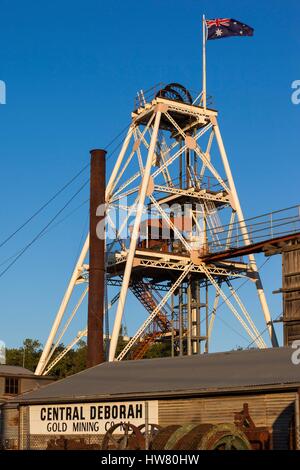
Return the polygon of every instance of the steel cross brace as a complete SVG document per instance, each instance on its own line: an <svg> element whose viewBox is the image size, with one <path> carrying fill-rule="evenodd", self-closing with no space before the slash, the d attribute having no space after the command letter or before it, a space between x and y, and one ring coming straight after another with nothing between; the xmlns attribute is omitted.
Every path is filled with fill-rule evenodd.
<svg viewBox="0 0 300 470"><path fill-rule="evenodd" d="M136 333L127 344L121 352L117 358L117 362L123 359L145 330L152 322L155 317L169 299L173 293L181 283L186 276L190 271L193 265L192 262L186 266L184 270L172 286L170 290L165 295L157 306L141 326Z"/></svg>

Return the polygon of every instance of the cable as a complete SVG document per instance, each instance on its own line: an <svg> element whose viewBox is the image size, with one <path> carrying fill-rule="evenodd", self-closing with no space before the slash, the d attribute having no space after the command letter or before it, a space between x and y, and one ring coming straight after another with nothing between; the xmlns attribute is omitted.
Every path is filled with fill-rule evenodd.
<svg viewBox="0 0 300 470"><path fill-rule="evenodd" d="M66 220L71 216L78 210L82 207L89 202L89 198L87 199L77 206L64 217L61 219L55 224L43 233L43 235L41 235L41 237L46 235L48 233Z"/></svg>
<svg viewBox="0 0 300 470"><path fill-rule="evenodd" d="M64 217L57 221L57 223L52 226L41 235L40 235L39 239L45 236L51 231L70 217L78 210L83 206L90 200L88 199L87 199L81 203L81 204L77 206ZM9 257L4 260L0 263L0 267L7 263L9 261L17 256L23 249L24 248L22 248Z"/></svg>
<svg viewBox="0 0 300 470"><path fill-rule="evenodd" d="M267 325L264 330L250 343L249 344L247 347L248 350L256 340L257 339L260 337L267 331L268 327ZM280 313L276 318L275 316L275 320L272 320L272 323L280 318L281 315L282 317L282 313Z"/></svg>
<svg viewBox="0 0 300 470"><path fill-rule="evenodd" d="M60 189L45 203L31 216L23 223L10 235L4 240L0 243L0 248L2 247L10 240L23 228L39 214L54 200L69 186L86 170L89 165L90 164L87 164L73 177Z"/></svg>
<svg viewBox="0 0 300 470"><path fill-rule="evenodd" d="M47 201L37 210L23 223L16 229L6 238L0 243L0 249L9 241L20 231L26 226L61 194L65 190L89 167L89 162L76 174L61 188ZM128 123L117 135L117 136L113 138L111 142L106 145L105 149L108 149L128 128ZM118 145L111 153L108 157L107 160L113 155L116 150L120 145L119 143Z"/></svg>
<svg viewBox="0 0 300 470"><path fill-rule="evenodd" d="M122 144L122 140L121 140L112 151L111 153L110 151L110 153L106 160L107 161L111 158L118 148L120 148L121 144Z"/></svg>
<svg viewBox="0 0 300 470"><path fill-rule="evenodd" d="M114 137L110 143L103 148L106 150L120 137L120 136L124 134L127 129L128 129L129 125L127 124L119 133L116 137ZM108 159L109 159L111 155L107 158Z"/></svg>
<svg viewBox="0 0 300 470"><path fill-rule="evenodd" d="M60 210L56 214L50 221L24 248L20 250L14 255L8 258L0 264L0 266L7 263L10 259L14 259L4 270L0 272L0 278L7 272L28 249L40 238L45 235L50 231L46 229L54 222L54 221L72 201L83 188L89 183L89 178ZM0 244L0 248L6 244L10 240L39 214L54 200L69 186L89 167L89 162L73 177L60 189L45 203L31 216L22 224L10 235L4 240ZM105 149L108 149L128 128L128 124L106 145ZM114 154L117 149L121 144L121 141L114 149L109 156L107 160ZM69 216L67 216L56 224L51 229L66 219ZM82 204L84 204L88 201L86 201Z"/></svg>
<svg viewBox="0 0 300 470"><path fill-rule="evenodd" d="M222 318L219 316L217 317L216 315L216 319L220 321L229 329L236 334L242 338L243 340L248 341L249 339L249 338L245 336L236 329L233 327Z"/></svg>
<svg viewBox="0 0 300 470"><path fill-rule="evenodd" d="M82 248L82 244L84 237L84 236L86 232L86 226L88 225L89 219L89 215L88 213L84 222L80 239L76 253L76 255L73 266L73 270L74 270L81 250ZM87 230L87 233L89 233L89 230ZM89 200L90 199L86 200L89 201Z"/></svg>
<svg viewBox="0 0 300 470"><path fill-rule="evenodd" d="M247 278L244 282L241 283L239 287L235 289L235 293L236 292L244 286L250 279L251 278ZM232 293L226 297L226 300L223 300L219 305L217 309L218 310L226 301L227 300L231 297L232 297L233 294ZM263 267L270 259L271 258L267 258L261 265L258 269L259 272ZM209 319L213 312L211 311L208 317ZM206 320L204 318L201 322L201 323Z"/></svg>
<svg viewBox="0 0 300 470"><path fill-rule="evenodd" d="M76 192L67 202L55 215L31 241L27 244L15 258L1 273L0 271L0 278L9 270L26 251L36 242L47 229L54 221L73 200L84 188L89 182L89 180L87 180Z"/></svg>
<svg viewBox="0 0 300 470"><path fill-rule="evenodd" d="M229 328L240 336L247 341L248 341L248 338L237 332L231 325L227 324L227 322L219 316L216 315L216 319L220 320L223 323ZM229 295L225 297L227 298L223 300L218 306L215 313L220 309L220 307L233 295L232 293ZM235 289L235 293L236 292L244 286L250 279L251 278L247 278L243 283L241 283L239 287ZM258 269L260 271L264 266L270 259L271 258L267 258L261 265ZM212 315L213 313L213 311L211 311L208 316L208 320ZM207 320L204 318L200 323L200 324ZM255 340L257 339L256 337ZM251 343L252 344L254 341Z"/></svg>

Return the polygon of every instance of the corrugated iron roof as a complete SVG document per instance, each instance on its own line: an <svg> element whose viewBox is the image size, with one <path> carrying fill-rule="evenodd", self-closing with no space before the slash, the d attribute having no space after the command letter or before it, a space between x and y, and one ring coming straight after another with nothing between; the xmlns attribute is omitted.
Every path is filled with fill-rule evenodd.
<svg viewBox="0 0 300 470"><path fill-rule="evenodd" d="M17 376L22 376L26 375L26 376L30 375L34 375L35 374L31 371L25 368L18 366L8 365L4 364L0 364L0 376L12 375Z"/></svg>
<svg viewBox="0 0 300 470"><path fill-rule="evenodd" d="M47 386L39 390L24 394L16 400L21 403L75 401L98 399L115 399L126 396L131 397L141 395L157 396L175 393L205 393L218 392L227 390L274 386L300 386L300 365L293 365L291 358L294 349L286 347L261 350L246 350L170 358L163 358L133 361L126 361L101 364Z"/></svg>

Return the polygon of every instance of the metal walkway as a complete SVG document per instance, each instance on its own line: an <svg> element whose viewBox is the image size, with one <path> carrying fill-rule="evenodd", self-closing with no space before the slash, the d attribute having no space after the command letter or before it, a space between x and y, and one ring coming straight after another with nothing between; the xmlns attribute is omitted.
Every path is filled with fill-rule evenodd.
<svg viewBox="0 0 300 470"><path fill-rule="evenodd" d="M237 222L233 224L218 227L224 234L224 238L219 237L218 243L212 242L208 242L206 254L203 258L204 261L215 261L238 257L254 253L265 251L286 242L300 237L300 205L261 215L257 217L246 219L241 223ZM246 241L241 232L241 225L247 228L249 237ZM225 245L228 240L227 232L231 232L231 236L230 245Z"/></svg>

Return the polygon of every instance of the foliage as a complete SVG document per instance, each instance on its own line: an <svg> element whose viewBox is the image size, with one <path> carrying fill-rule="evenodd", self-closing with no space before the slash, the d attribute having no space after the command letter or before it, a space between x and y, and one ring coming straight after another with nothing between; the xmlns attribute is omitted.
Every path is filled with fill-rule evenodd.
<svg viewBox="0 0 300 470"><path fill-rule="evenodd" d="M29 339L25 339L21 348L6 348L6 363L9 365L14 365L24 367L32 371L34 371L37 365L42 352L41 343L37 340ZM86 365L86 351L87 349L85 341L79 341L76 349L73 349L68 352L51 371L49 375L53 376L59 379L79 372L85 369ZM63 351L65 347L62 343L56 348L56 355Z"/></svg>
<svg viewBox="0 0 300 470"><path fill-rule="evenodd" d="M166 357L170 357L171 355L171 343L169 342L163 342L161 343L156 343L149 348L144 357L145 358L153 358Z"/></svg>
<svg viewBox="0 0 300 470"><path fill-rule="evenodd" d="M87 346L85 341L80 340L75 348L71 349L52 369L48 375L61 379L79 372L86 368ZM38 363L38 361L42 352L42 345L37 339L24 339L23 346L16 348L6 349L6 364L13 365L24 367L32 371L34 371ZM166 357L171 355L170 342L165 342L152 345L145 355L145 358L149 358ZM118 342L116 354L119 354L127 343L121 335ZM55 357L64 350L65 346L61 343L56 350Z"/></svg>
<svg viewBox="0 0 300 470"><path fill-rule="evenodd" d="M23 346L19 348L6 349L6 363L10 365L14 365L24 367L30 370L34 371L37 365L40 356L42 351L41 347L41 343L37 340L28 339L28 338L23 341Z"/></svg>

